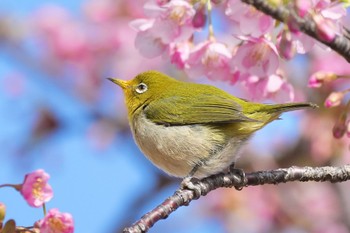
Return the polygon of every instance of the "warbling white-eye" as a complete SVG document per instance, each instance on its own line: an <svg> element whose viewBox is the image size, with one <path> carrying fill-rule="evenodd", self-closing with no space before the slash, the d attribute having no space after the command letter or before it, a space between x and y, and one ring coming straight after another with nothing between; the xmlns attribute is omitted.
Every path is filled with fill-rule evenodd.
<svg viewBox="0 0 350 233"><path fill-rule="evenodd" d="M148 71L137 75L134 79L127 81L110 78L111 81L120 86L123 90L128 113L128 117L132 133L136 142L144 154L160 169L173 176L191 178L189 177L203 178L223 171L235 162L241 147L250 137L253 133L279 117L282 112L317 106L311 103L264 104L251 102L236 97L214 86L179 81L157 71Z"/></svg>

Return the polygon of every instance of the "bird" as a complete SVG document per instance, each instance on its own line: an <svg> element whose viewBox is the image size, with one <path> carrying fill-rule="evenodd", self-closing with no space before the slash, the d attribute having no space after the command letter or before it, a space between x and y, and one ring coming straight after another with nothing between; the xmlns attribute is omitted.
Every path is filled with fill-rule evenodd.
<svg viewBox="0 0 350 233"><path fill-rule="evenodd" d="M201 179L224 171L234 164L239 156L242 147L254 133L278 118L284 112L307 108L317 108L316 104L307 102L274 104L265 104L253 102L234 96L216 87L209 85L180 81L158 71L150 70L139 74L129 81L113 78L108 79L123 89L128 114L128 118L132 134L136 143L145 156L156 166L169 175L183 178L187 180L192 178Z"/></svg>

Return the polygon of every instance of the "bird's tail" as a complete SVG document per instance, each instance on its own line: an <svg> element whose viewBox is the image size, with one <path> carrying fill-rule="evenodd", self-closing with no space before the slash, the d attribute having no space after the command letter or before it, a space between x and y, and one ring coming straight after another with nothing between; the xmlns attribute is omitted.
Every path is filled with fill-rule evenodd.
<svg viewBox="0 0 350 233"><path fill-rule="evenodd" d="M267 111L270 113L282 113L284 112L297 110L305 108L318 108L318 105L314 104L315 103L304 102L301 102L297 103L290 103L276 104L265 106L268 107L264 110Z"/></svg>
<svg viewBox="0 0 350 233"><path fill-rule="evenodd" d="M284 112L290 111L307 108L315 108L319 107L315 104L311 103L300 102L302 103L295 103L273 104L269 105L263 104L258 104L254 105L254 108L250 108L246 115L250 118L256 120L256 122L245 122L240 124L240 131L249 134L263 127L272 121L278 119L280 115Z"/></svg>
<svg viewBox="0 0 350 233"><path fill-rule="evenodd" d="M304 102L300 102L298 103L289 103L265 105L255 106L258 107L253 110L254 114L251 115L251 118L256 119L263 119L260 121L264 122L264 126L265 125L274 120L278 119L280 115L284 112L292 111L307 108L317 108L318 106L317 104ZM256 117L259 116L259 118Z"/></svg>

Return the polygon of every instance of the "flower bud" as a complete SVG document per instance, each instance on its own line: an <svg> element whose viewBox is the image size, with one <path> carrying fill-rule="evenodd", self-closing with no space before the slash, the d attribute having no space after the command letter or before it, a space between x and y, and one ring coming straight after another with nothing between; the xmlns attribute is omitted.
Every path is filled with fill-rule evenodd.
<svg viewBox="0 0 350 233"><path fill-rule="evenodd" d="M2 203L0 201L0 225L2 223L5 217L6 211L6 206Z"/></svg>
<svg viewBox="0 0 350 233"><path fill-rule="evenodd" d="M300 27L296 21L294 17L290 16L287 19L287 21L288 29L293 33L297 35L301 34L300 29Z"/></svg>
<svg viewBox="0 0 350 233"><path fill-rule="evenodd" d="M345 113L342 113L340 117L335 124L333 128L333 136L338 139L342 137L346 133L347 129L347 127L345 123L346 121L346 117L347 117Z"/></svg>
<svg viewBox="0 0 350 233"><path fill-rule="evenodd" d="M335 107L340 105L345 95L344 92L332 92L327 98L324 103L325 107L329 108L331 107Z"/></svg>
<svg viewBox="0 0 350 233"><path fill-rule="evenodd" d="M286 59L289 60L294 56L296 51L293 42L291 32L287 30L284 30L282 33L279 43L278 49L281 56Z"/></svg>
<svg viewBox="0 0 350 233"><path fill-rule="evenodd" d="M207 17L205 10L205 8L206 7L202 6L198 9L197 9L195 14L192 20L192 24L194 28L200 28L204 27L206 23Z"/></svg>
<svg viewBox="0 0 350 233"><path fill-rule="evenodd" d="M338 78L338 75L334 74L336 73L329 72L319 71L311 75L310 80L309 78L308 86L312 88L317 88L321 87L324 83L330 82Z"/></svg>
<svg viewBox="0 0 350 233"><path fill-rule="evenodd" d="M325 19L323 16L319 15L315 15L314 14L313 19L316 24L316 32L319 38L327 42L331 42L335 39L336 33L335 35L334 27L333 23L329 20Z"/></svg>
<svg viewBox="0 0 350 233"><path fill-rule="evenodd" d="M39 225L41 233L54 233L52 232L59 233L73 233L74 231L74 223L72 215L68 213L60 213L58 209L54 208L54 209L49 210L46 216L36 224Z"/></svg>

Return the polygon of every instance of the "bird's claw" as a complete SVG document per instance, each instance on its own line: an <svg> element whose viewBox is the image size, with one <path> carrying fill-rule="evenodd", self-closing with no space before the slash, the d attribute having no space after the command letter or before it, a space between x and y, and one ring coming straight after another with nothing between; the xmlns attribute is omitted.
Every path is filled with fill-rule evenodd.
<svg viewBox="0 0 350 233"><path fill-rule="evenodd" d="M239 185L234 186L236 190L240 191L241 190L242 190L246 183L247 182L245 172L244 173L243 169L235 168L234 165L232 165L229 167L229 171L230 173L239 177L241 181L241 184Z"/></svg>
<svg viewBox="0 0 350 233"><path fill-rule="evenodd" d="M201 193L201 188L197 185L199 180L197 178L189 177L185 177L182 181L180 185L180 189L184 190L185 189L193 191L195 193L196 197L200 197L202 192Z"/></svg>

